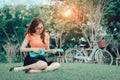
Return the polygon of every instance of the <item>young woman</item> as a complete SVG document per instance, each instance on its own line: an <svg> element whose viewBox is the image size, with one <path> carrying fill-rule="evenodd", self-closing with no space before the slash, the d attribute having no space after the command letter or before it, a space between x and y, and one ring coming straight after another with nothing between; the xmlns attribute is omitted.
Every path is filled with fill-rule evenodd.
<svg viewBox="0 0 120 80"><path fill-rule="evenodd" d="M45 50L49 50L49 39L50 37L48 33L46 32L45 27L43 21L39 18L33 18L33 19L27 29L25 37L22 45L20 49L20 52L33 52L38 53L40 52L40 48L44 48ZM45 58L45 57L40 55L36 57L31 57L30 54L27 54L27 55L24 61L24 66L18 67L14 67L10 68L10 71L19 71L23 70L28 73L39 72L51 70L55 70L60 68L60 64L56 62L48 62ZM52 50L52 53L55 54L58 52L56 50ZM28 47L26 46L30 45L30 47Z"/></svg>

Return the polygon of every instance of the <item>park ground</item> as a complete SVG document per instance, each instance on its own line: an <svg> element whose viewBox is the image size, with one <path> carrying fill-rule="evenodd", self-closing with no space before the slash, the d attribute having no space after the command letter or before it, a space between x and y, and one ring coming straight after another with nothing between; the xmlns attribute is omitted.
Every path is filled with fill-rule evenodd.
<svg viewBox="0 0 120 80"><path fill-rule="evenodd" d="M15 66L20 66L23 64L21 63L14 63L8 64L4 63L0 63L0 80L120 80L120 66L112 65L111 66L109 65L93 64L77 63L61 63L61 68L58 70L46 72L36 73L29 74L27 73L22 72L24 71L15 72L11 72L10 73L9 68Z"/></svg>

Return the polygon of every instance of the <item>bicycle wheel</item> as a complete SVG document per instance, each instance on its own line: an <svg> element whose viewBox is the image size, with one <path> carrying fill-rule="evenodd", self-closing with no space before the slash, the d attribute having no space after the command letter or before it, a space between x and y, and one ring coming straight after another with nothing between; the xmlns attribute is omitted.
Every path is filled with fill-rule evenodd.
<svg viewBox="0 0 120 80"><path fill-rule="evenodd" d="M83 60L77 59L73 56L77 55L78 56L83 56L81 52L75 48L71 48L67 50L66 50L65 54L65 58L66 62L70 63L77 62L81 62Z"/></svg>
<svg viewBox="0 0 120 80"><path fill-rule="evenodd" d="M96 51L95 56L95 61L98 63L103 64L112 65L113 61L113 58L110 52L106 50L105 50L100 49Z"/></svg>

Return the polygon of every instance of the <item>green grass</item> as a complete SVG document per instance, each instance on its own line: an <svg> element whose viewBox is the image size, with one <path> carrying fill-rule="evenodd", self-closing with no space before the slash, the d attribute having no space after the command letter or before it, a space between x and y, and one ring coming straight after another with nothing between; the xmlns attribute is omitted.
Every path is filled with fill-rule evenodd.
<svg viewBox="0 0 120 80"><path fill-rule="evenodd" d="M22 65L22 63L6 64L1 63L0 66L0 80L120 80L120 66L111 65L113 66L106 65L92 64L88 64L72 63L61 63L61 68L58 70L46 72L39 73L27 74L22 71L16 72L9 72L9 68L13 66L18 66Z"/></svg>

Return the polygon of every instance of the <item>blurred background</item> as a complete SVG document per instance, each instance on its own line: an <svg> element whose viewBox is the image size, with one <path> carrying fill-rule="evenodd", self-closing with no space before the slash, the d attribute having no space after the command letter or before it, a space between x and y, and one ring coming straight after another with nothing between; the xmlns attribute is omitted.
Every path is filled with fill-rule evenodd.
<svg viewBox="0 0 120 80"><path fill-rule="evenodd" d="M22 62L26 54L25 53L21 54L19 51L19 49L25 36L24 36L27 26L30 22L33 17L39 17L44 21L47 31L50 35L51 36L50 43L50 47L53 48L62 48L66 50L75 46L75 45L86 44L85 48L92 48L94 44L93 43L94 41L98 41L104 39L106 40L107 44L107 48L115 58L119 56L120 48L120 34L119 36L120 30L120 1L118 0L18 0L0 0L0 62L3 63Z"/></svg>

